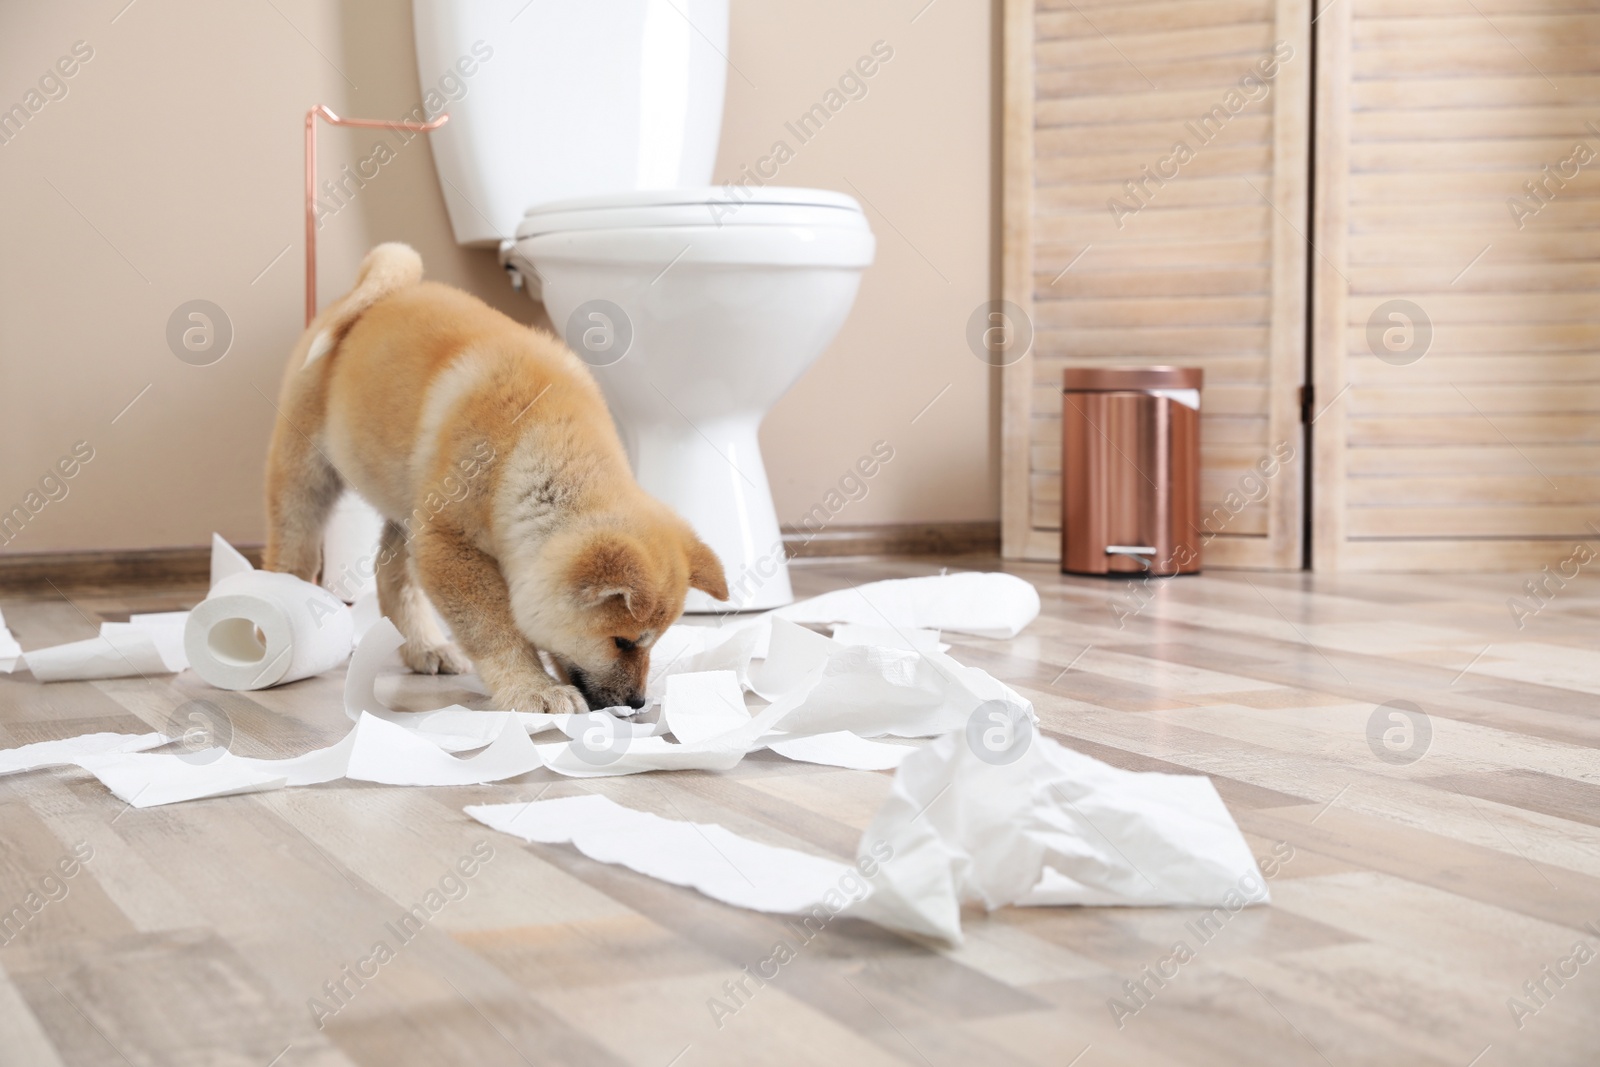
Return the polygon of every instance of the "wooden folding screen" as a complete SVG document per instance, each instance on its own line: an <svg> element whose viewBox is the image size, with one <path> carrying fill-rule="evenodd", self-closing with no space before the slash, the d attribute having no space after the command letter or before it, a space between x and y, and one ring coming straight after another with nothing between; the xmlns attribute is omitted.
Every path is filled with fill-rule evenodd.
<svg viewBox="0 0 1600 1067"><path fill-rule="evenodd" d="M1313 555L1318 570L1528 569L1560 564L1580 539L1596 540L1600 511L1600 99L1600 13L1589 3L1552 0L1335 0L1317 20L1318 51L1315 300L1316 402Z"/></svg>
<svg viewBox="0 0 1600 1067"><path fill-rule="evenodd" d="M1202 491L1206 564L1287 568L1300 566L1304 468L1300 408L1305 369L1310 5L1289 0L1005 0L1006 48L1003 296L1032 321L1032 348L1003 371L1003 535L1008 556L1056 559L1059 546L1061 370L1069 364L1171 363L1205 368L1202 427Z"/></svg>

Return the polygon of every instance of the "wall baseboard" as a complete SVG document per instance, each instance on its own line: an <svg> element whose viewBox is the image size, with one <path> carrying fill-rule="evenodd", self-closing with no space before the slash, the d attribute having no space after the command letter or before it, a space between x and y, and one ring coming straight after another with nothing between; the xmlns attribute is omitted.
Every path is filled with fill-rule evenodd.
<svg viewBox="0 0 1600 1067"><path fill-rule="evenodd" d="M204 586L209 580L211 548L203 546L129 550L0 554L0 595L19 595L52 592L52 586L83 588L112 588L133 586L188 585ZM262 545L235 546L256 566L260 566Z"/></svg>
<svg viewBox="0 0 1600 1067"><path fill-rule="evenodd" d="M830 527L816 533L791 527L783 528L784 547L791 558L894 555L998 555L1000 548L1000 524L996 521L886 524Z"/></svg>
<svg viewBox="0 0 1600 1067"><path fill-rule="evenodd" d="M134 586L204 585L209 578L210 546L131 550L0 554L0 595L25 595L51 591L53 586L81 588L110 588ZM791 558L903 555L997 555L1000 547L999 522L971 522L886 524L831 527L815 533L802 529L783 529L784 548ZM254 564L260 566L262 545L237 546Z"/></svg>

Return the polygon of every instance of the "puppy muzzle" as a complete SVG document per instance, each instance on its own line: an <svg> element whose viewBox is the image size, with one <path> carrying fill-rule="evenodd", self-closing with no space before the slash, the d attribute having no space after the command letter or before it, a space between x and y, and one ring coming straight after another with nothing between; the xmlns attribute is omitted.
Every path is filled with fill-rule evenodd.
<svg viewBox="0 0 1600 1067"><path fill-rule="evenodd" d="M595 710L611 707L626 706L636 710L644 707L648 697L642 692L629 687L610 686L598 683L589 673L574 665L568 665L567 672L570 681L584 698L590 709Z"/></svg>

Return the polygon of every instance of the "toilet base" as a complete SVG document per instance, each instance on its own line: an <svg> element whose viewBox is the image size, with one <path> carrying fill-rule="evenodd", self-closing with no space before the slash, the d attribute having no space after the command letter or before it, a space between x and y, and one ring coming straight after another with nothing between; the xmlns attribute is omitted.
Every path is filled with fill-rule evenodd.
<svg viewBox="0 0 1600 1067"><path fill-rule="evenodd" d="M766 610L793 603L783 540L757 440L758 418L751 416L691 423L669 408L662 414L667 421L647 426L635 418L622 434L639 484L646 491L679 513L722 561L729 590L729 601L719 601L692 589L685 603L685 613L704 614Z"/></svg>

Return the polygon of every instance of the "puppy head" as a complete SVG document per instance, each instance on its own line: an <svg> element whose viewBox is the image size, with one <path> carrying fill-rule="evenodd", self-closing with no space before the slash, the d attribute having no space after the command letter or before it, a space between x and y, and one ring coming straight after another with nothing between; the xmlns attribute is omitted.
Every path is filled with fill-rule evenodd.
<svg viewBox="0 0 1600 1067"><path fill-rule="evenodd" d="M520 627L535 645L548 651L566 680L577 688L591 708L644 705L651 647L658 636L681 615L688 588L697 588L720 600L728 597L724 571L716 555L680 520L673 517L659 521L603 522L553 535L538 558L533 578L521 594L513 584L513 606Z"/></svg>

